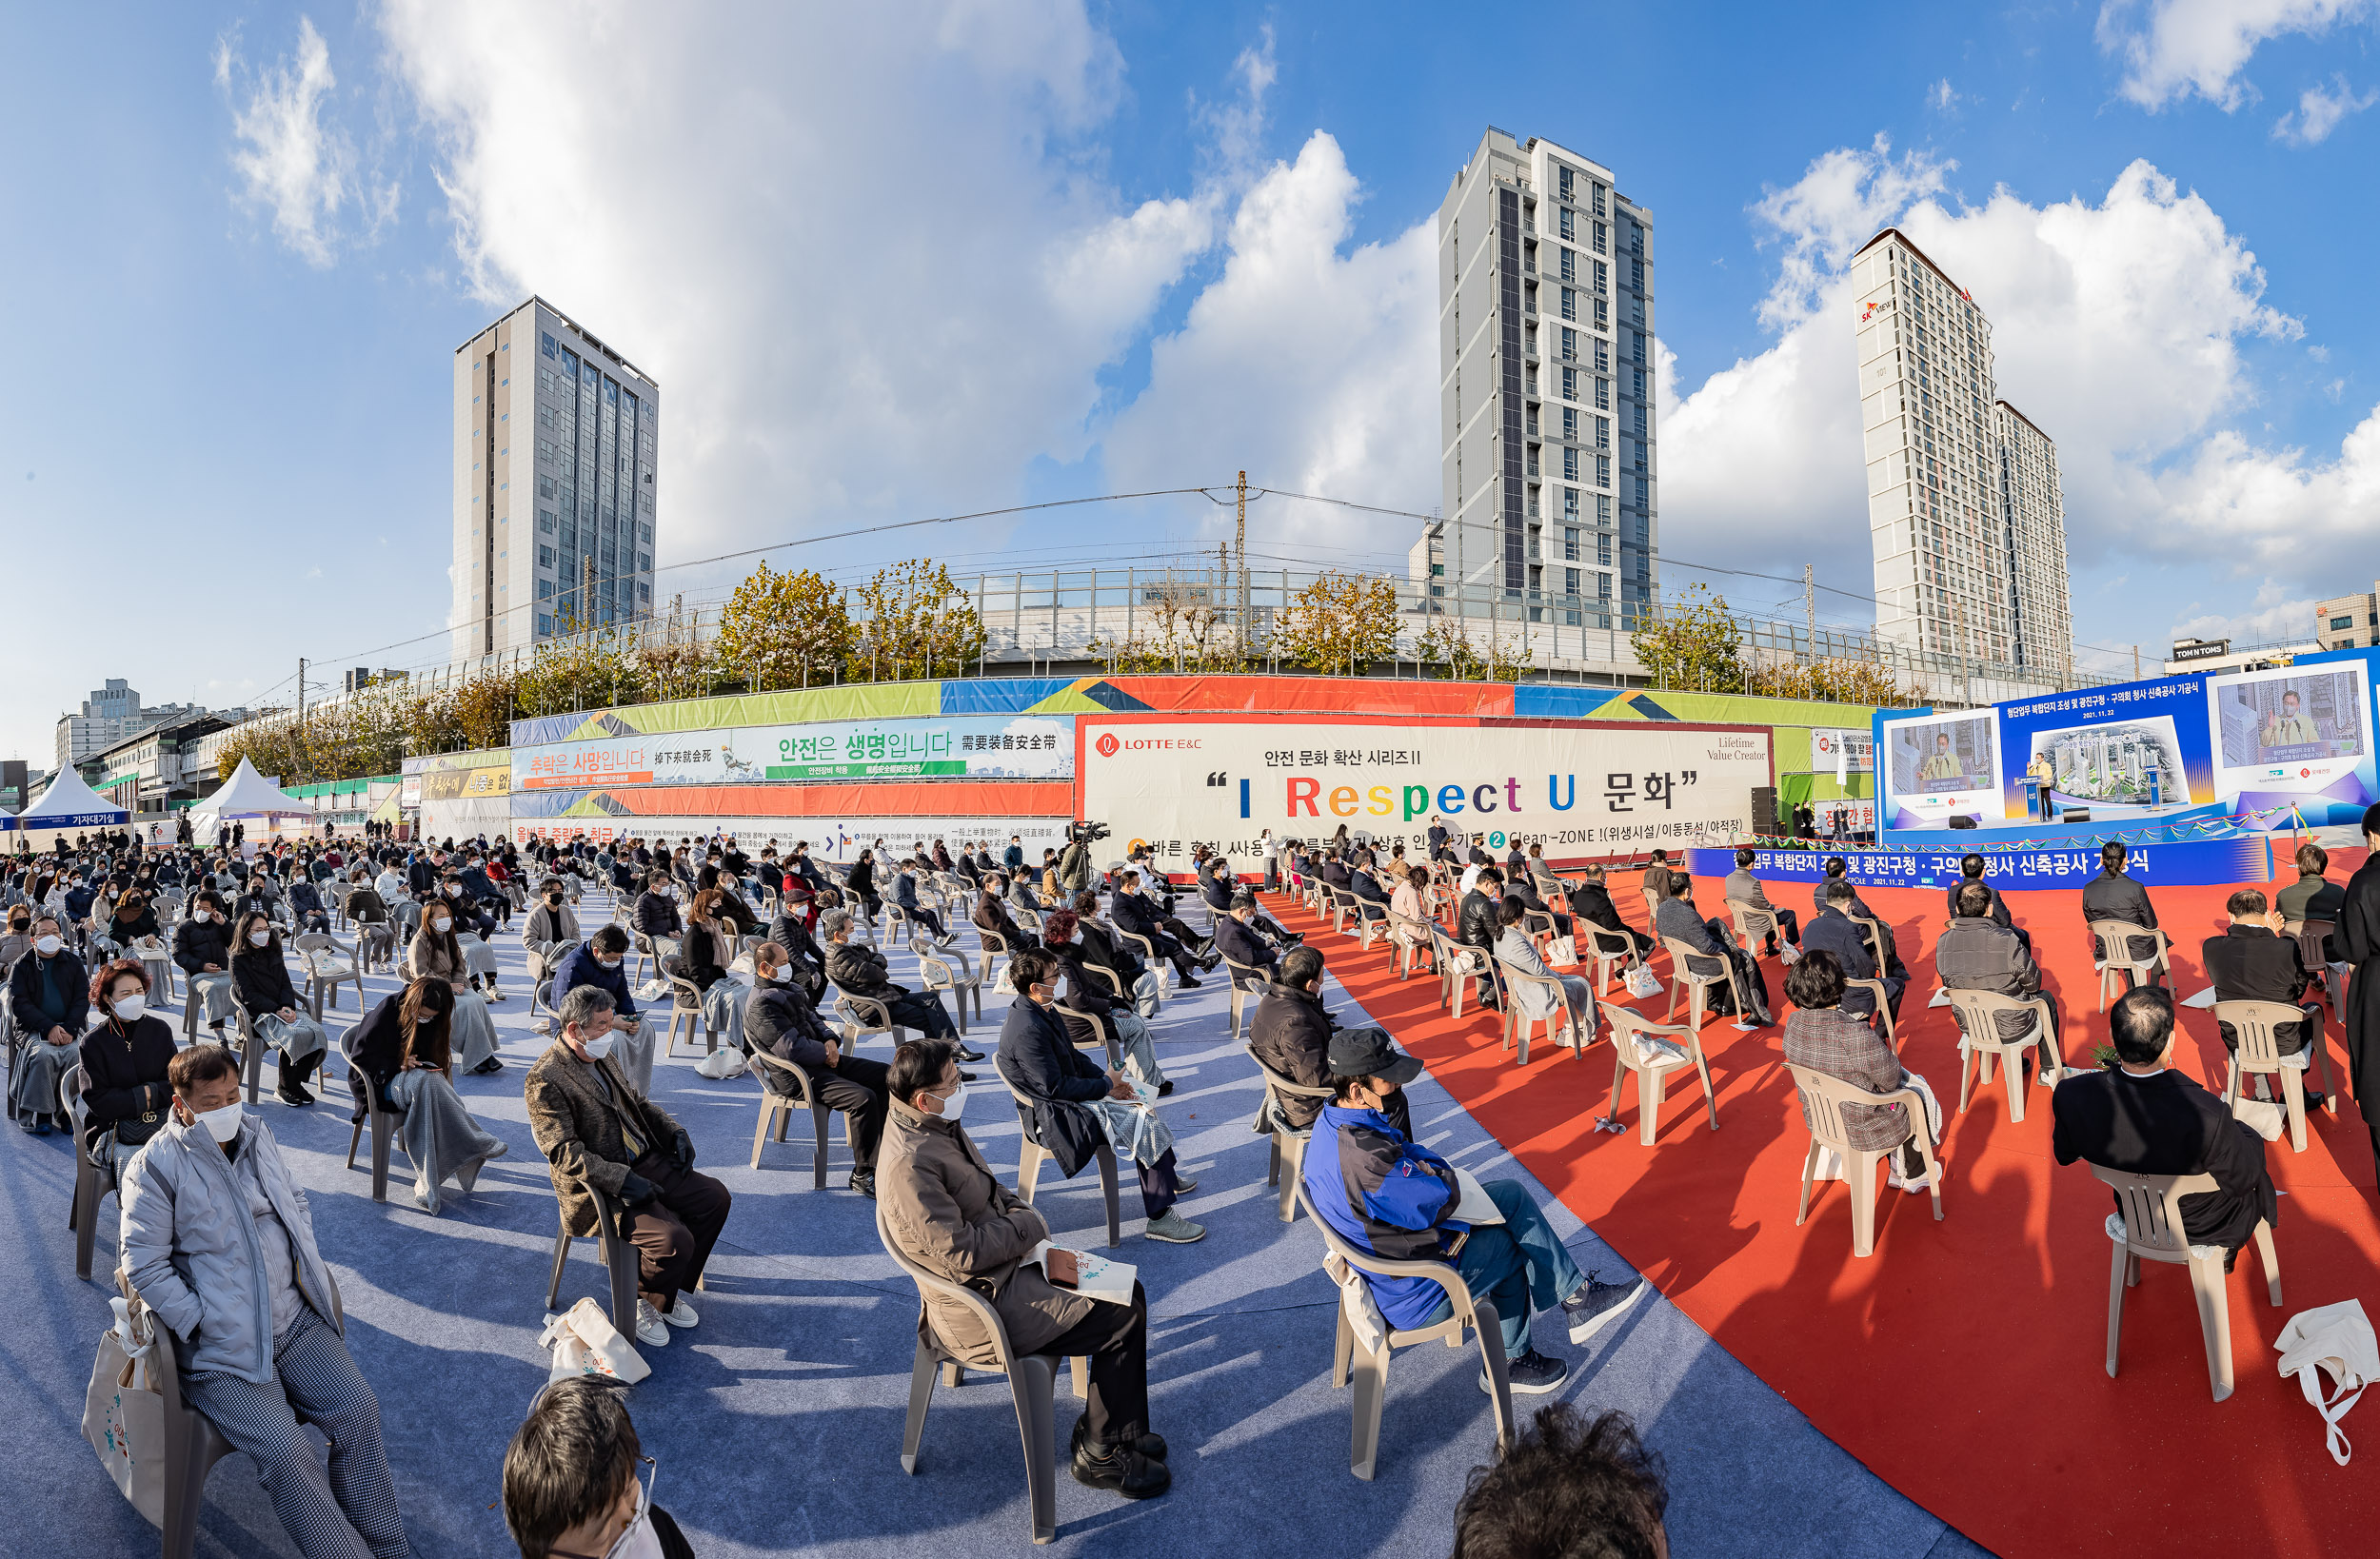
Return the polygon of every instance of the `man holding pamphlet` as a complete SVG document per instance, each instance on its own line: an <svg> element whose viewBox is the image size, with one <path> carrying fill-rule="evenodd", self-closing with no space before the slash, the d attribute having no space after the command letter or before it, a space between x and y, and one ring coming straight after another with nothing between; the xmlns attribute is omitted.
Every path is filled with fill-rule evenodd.
<svg viewBox="0 0 2380 1559"><path fill-rule="evenodd" d="M1398 1132L1386 1112L1390 1099L1423 1070L1419 1059L1396 1051L1379 1028L1356 1028L1335 1034L1328 1053L1336 1096L1320 1113L1303 1160L1303 1189L1318 1216L1348 1242L1391 1260L1440 1259L1459 1273L1473 1294L1492 1302L1498 1317L1512 1391L1533 1394L1556 1391L1567 1377L1568 1365L1537 1352L1529 1339L1532 1312L1560 1309L1574 1343L1584 1343L1612 1322L1644 1291L1643 1279L1610 1285L1579 1272L1525 1188L1512 1179L1484 1183ZM1426 1278L1364 1276L1373 1299L1391 1329L1410 1330L1439 1324L1452 1315L1452 1303L1440 1284Z"/></svg>
<svg viewBox="0 0 2380 1559"><path fill-rule="evenodd" d="M888 1071L889 1114L877 1169L883 1225L899 1250L919 1267L986 1295L1017 1353L1088 1358L1088 1405L1072 1434L1072 1472L1077 1481L1137 1500L1161 1495L1171 1487L1163 1438L1148 1432L1146 1297L1130 1266L1050 1246L1047 1221L996 1177L961 1121L969 1093L949 1042L923 1038L902 1043ZM957 1301L930 1297L920 1324L950 1353L981 1368L995 1363L989 1336Z"/></svg>

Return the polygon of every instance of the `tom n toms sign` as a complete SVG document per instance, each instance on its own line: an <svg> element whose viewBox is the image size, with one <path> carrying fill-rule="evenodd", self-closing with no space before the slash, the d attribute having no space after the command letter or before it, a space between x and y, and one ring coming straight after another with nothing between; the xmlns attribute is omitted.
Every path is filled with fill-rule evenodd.
<svg viewBox="0 0 2380 1559"><path fill-rule="evenodd" d="M1200 839L1243 855L1264 829L1280 838L1326 838L1340 826L1385 840L1422 841L1433 819L1497 850L1514 839L1541 840L1550 858L1595 856L1644 842L1731 841L1751 832L1751 791L1773 782L1767 728L1633 722L1428 720L1348 717L1327 722L1257 717L1203 720L1078 716L1078 776L1082 817L1109 824L1118 839L1164 844Z"/></svg>

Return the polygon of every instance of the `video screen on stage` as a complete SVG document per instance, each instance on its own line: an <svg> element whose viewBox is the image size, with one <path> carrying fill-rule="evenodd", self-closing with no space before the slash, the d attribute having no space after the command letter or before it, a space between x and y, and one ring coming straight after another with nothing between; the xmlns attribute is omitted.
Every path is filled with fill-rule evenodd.
<svg viewBox="0 0 2380 1559"><path fill-rule="evenodd" d="M2213 713L2222 762L2227 767L2300 763L2310 760L2360 757L2366 749L2366 725L2360 664L2338 669L2281 669L2217 684L2213 696Z"/></svg>
<svg viewBox="0 0 2380 1559"><path fill-rule="evenodd" d="M2348 820L2379 797L2370 727L2373 713L2368 665L2359 659L2241 673L2209 680L2208 713L2219 793L2240 797L2243 808L2291 806L2291 818L2319 824Z"/></svg>
<svg viewBox="0 0 2380 1559"><path fill-rule="evenodd" d="M1895 827L1947 826L1954 815L1996 822L2002 814L1995 717L1989 713L1915 717L1883 722L1894 819Z"/></svg>

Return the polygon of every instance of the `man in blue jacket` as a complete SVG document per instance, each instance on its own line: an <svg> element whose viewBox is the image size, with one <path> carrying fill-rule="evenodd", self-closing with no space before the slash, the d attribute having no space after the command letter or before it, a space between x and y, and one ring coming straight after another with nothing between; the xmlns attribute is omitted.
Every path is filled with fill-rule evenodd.
<svg viewBox="0 0 2380 1559"><path fill-rule="evenodd" d="M600 927L588 940L566 951L554 964L550 1004L558 1011L565 996L579 986L594 986L611 997L619 1041L617 1057L622 1071L641 1093L649 1093L657 1036L649 1019L642 1017L629 995L624 965L628 946L627 932L615 922Z"/></svg>
<svg viewBox="0 0 2380 1559"><path fill-rule="evenodd" d="M1444 1158L1402 1135L1383 1111L1388 1100L1422 1071L1422 1062L1395 1049L1384 1031L1370 1027L1339 1030L1327 1052L1336 1093L1314 1125L1302 1168L1303 1190L1316 1214L1347 1242L1390 1260L1444 1260L1460 1273L1474 1297L1491 1302L1498 1318L1512 1391L1533 1394L1556 1391L1567 1378L1568 1365L1538 1352L1529 1339L1532 1310L1562 1312L1573 1343L1584 1343L1613 1321L1643 1293L1642 1278L1615 1286L1579 1273L1528 1192L1515 1180L1487 1181L1483 1188L1500 1218L1471 1223L1452 1217L1462 1194L1455 1171ZM1390 1328L1402 1331L1440 1324L1454 1312L1442 1285L1424 1277L1367 1277L1365 1282Z"/></svg>

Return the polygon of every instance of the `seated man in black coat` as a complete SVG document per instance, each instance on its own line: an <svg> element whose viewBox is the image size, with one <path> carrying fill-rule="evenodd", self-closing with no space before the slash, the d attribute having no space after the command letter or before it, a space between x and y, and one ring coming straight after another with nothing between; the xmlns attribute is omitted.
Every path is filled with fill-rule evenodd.
<svg viewBox="0 0 2380 1559"><path fill-rule="evenodd" d="M1622 918L1609 894L1604 867L1590 865L1583 870L1581 880L1570 889L1567 897L1573 917L1606 932L1625 936L1636 957L1640 958L1654 948L1653 938L1629 927ZM1577 948L1582 957L1591 951L1583 938Z"/></svg>
<svg viewBox="0 0 2380 1559"><path fill-rule="evenodd" d="M754 951L754 985L744 1014L744 1036L746 1046L803 1067L822 1101L844 1115L855 1166L848 1187L872 1198L875 1194L875 1163L888 1107L885 1063L842 1053L838 1035L822 1020L795 976L788 950L767 941ZM781 1074L756 1064L754 1070L769 1093L790 1095L788 1080Z"/></svg>
<svg viewBox="0 0 2380 1559"><path fill-rule="evenodd" d="M1494 945L1501 930L1497 917L1504 886L1502 872L1492 864L1479 867L1473 889L1459 900L1456 941L1479 952L1472 961L1477 968L1477 1005L1483 1011L1500 1010L1499 991L1495 971Z"/></svg>
<svg viewBox="0 0 2380 1559"><path fill-rule="evenodd" d="M2165 1064L2174 1033L2174 1006L2169 990L2148 985L2131 990L2110 1009L2110 1027L2120 1067L2068 1076L2053 1092L2053 1153L2060 1165L2081 1160L2118 1171L2155 1175L2211 1174L2218 1189L2181 1197L2184 1231L2192 1243L2227 1249L2227 1272L2260 1219L2278 1228L2278 1199L2267 1167L2264 1141L2252 1129L2233 1117L2220 1098Z"/></svg>
<svg viewBox="0 0 2380 1559"><path fill-rule="evenodd" d="M2303 1000L2311 977L2304 967L2298 940L2278 935L2283 918L2260 890L2250 888L2234 892L2226 902L2231 923L2224 934L2205 940L2201 954L2218 1001L2260 1001L2298 1007L2306 1015L2303 1022L2276 1024L2273 1033L2274 1045L2285 1064L2303 1069L2311 1064L2311 1044L2322 1034L2322 1006ZM2218 1022L2218 1032L2228 1051L2237 1052L2237 1037L2231 1024ZM2264 1074L2254 1077L2255 1097L2270 1097L2268 1081ZM2327 1096L2309 1089L2304 1099L2309 1110L2320 1107Z"/></svg>
<svg viewBox="0 0 2380 1559"><path fill-rule="evenodd" d="M822 998L825 984L825 955L809 931L806 915L799 907L784 909L771 918L766 938L785 954L780 977L800 984L812 1003Z"/></svg>
<svg viewBox="0 0 2380 1559"><path fill-rule="evenodd" d="M1346 890L1358 900L1358 911L1364 920L1377 922L1385 920L1389 897L1367 867L1359 865L1350 869L1347 875Z"/></svg>
<svg viewBox="0 0 2380 1559"><path fill-rule="evenodd" d="M1262 918L1253 893L1243 891L1234 897L1229 913L1218 919L1215 943L1220 957L1256 971L1254 985L1235 970L1232 977L1250 989L1259 988L1281 957L1280 945L1263 934L1261 927Z"/></svg>
<svg viewBox="0 0 2380 1559"><path fill-rule="evenodd" d="M1507 897L1518 898L1525 909L1552 915L1556 936L1560 937L1573 936L1573 927L1571 915L1555 908L1546 901L1530 874L1525 869L1509 875L1506 886Z"/></svg>
<svg viewBox="0 0 2380 1559"><path fill-rule="evenodd" d="M1137 1098L1134 1086L1120 1071L1103 1070L1078 1047L1054 1004L1059 963L1047 952L1025 952L1012 961L1018 994L1004 1018L996 1065L1002 1079L1031 1101L1039 1141L1058 1156L1060 1170L1071 1173L1093 1155L1100 1141L1117 1147L1120 1135L1131 1129L1120 1108ZM1170 1133L1140 1139L1145 1161L1136 1160L1149 1238L1186 1244L1203 1236L1203 1227L1184 1219L1173 1210L1177 1195L1195 1189L1196 1182L1180 1175ZM1161 1152L1152 1149L1152 1140L1163 1140Z"/></svg>
<svg viewBox="0 0 2380 1559"><path fill-rule="evenodd" d="M1157 956L1172 961L1185 988L1196 988L1200 982L1193 977L1194 968L1213 969L1220 959L1211 939L1200 937L1176 917L1162 915L1158 905L1143 892L1141 876L1138 870L1127 868L1118 876L1109 916L1119 929L1148 939Z"/></svg>
<svg viewBox="0 0 2380 1559"><path fill-rule="evenodd" d="M981 1061L983 1056L960 1042L956 1026L937 991L913 992L890 981L883 954L849 940L853 918L847 910L837 908L821 917L820 929L826 938L826 976L838 990L883 1003L893 1025L917 1030L925 1036L958 1043L960 1059L966 1062Z"/></svg>
<svg viewBox="0 0 2380 1559"><path fill-rule="evenodd" d="M1322 1005L1324 957L1319 948L1301 947L1287 955L1250 1019L1249 1037L1250 1050L1263 1066L1300 1085L1326 1088L1334 1086L1326 1056L1332 1036L1340 1026ZM1273 1099L1274 1115L1291 1131L1309 1131L1328 1098L1281 1095ZM1382 1109L1400 1133L1411 1135L1410 1111L1400 1089Z"/></svg>
<svg viewBox="0 0 2380 1559"><path fill-rule="evenodd" d="M2125 922L2154 931L2158 919L2146 887L2124 874L2129 852L2123 842L2108 841L2101 849L2103 872L2087 882L2082 892L2082 911L2086 923L2110 920ZM2125 937L2127 958L2145 961L2154 956L2158 946L2155 937ZM2098 937L2092 939L2094 960L2106 957ZM2163 984L2163 971L2152 971L2151 984Z"/></svg>
<svg viewBox="0 0 2380 1559"><path fill-rule="evenodd" d="M1824 909L1803 929L1801 945L1805 953L1822 949L1834 956L1846 981L1878 978L1877 966L1864 932L1848 918L1845 910L1856 895L1848 880L1836 879L1825 885L1827 898ZM1864 987L1846 987L1839 1005L1847 1013L1872 1018L1875 1009L1874 993ZM1907 980L1888 975L1883 976L1889 1011L1897 1022Z"/></svg>
<svg viewBox="0 0 2380 1559"><path fill-rule="evenodd" d="M1908 971L1897 951L1896 937L1889 920L1867 904L1858 895L1856 885L1849 882L1847 862L1838 856L1829 858L1824 866L1824 875L1814 890L1814 913L1823 913L1829 904L1832 885L1839 881L1853 888L1852 897L1841 911L1847 918L1874 922L1882 935L1886 974L1906 982L1909 977ZM1952 913L1955 916L1955 895L1954 891Z"/></svg>

